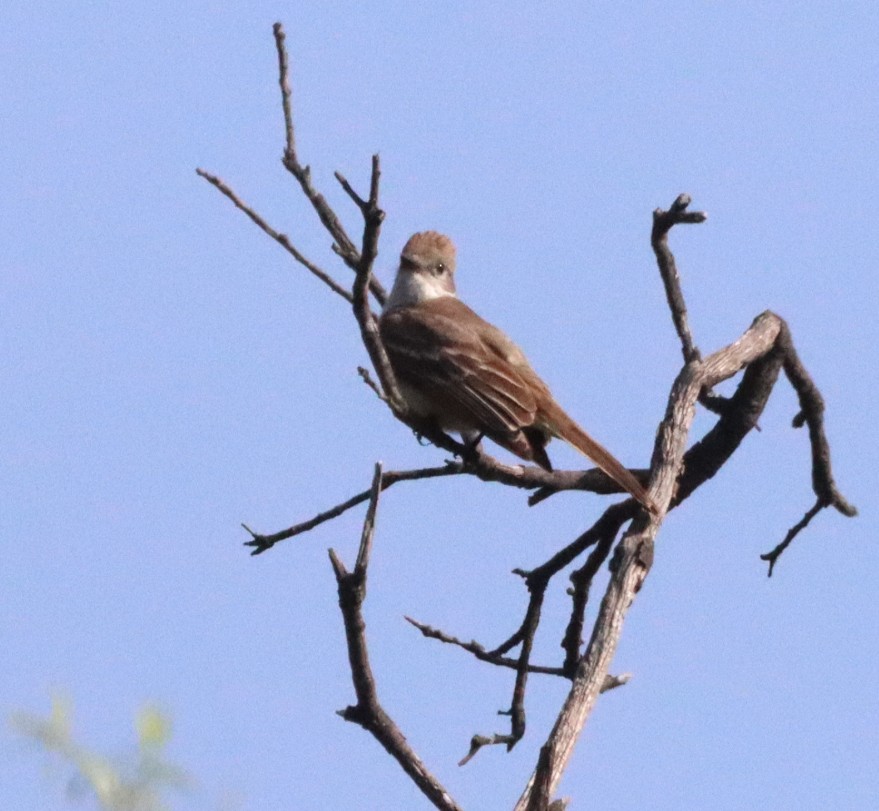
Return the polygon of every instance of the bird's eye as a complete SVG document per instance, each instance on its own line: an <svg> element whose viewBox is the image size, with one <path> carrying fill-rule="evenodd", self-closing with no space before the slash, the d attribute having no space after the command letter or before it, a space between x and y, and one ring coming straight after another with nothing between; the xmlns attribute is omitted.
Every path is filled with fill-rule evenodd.
<svg viewBox="0 0 879 811"><path fill-rule="evenodd" d="M446 270L446 266L442 263L438 263L436 267L436 270L438 274L443 274Z"/></svg>

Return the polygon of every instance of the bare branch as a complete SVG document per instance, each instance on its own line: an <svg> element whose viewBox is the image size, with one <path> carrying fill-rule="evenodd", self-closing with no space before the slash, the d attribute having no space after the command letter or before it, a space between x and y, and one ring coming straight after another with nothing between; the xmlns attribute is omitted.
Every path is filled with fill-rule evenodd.
<svg viewBox="0 0 879 811"><path fill-rule="evenodd" d="M607 677L608 668L620 636L625 615L652 563L654 538L667 508L673 500L682 465L687 438L700 394L763 358L771 357L754 376L774 381L772 353L784 331L784 322L772 313L763 313L739 340L701 361L694 344L686 339L687 331L685 321L679 330L685 355L691 356L672 386L665 417L658 432L652 463L651 494L661 510L655 515L639 514L617 548L611 566L611 577L586 651L578 661L571 689L554 727L541 751L537 767L516 806L516 811L534 811L545 808L566 767L576 741Z"/></svg>
<svg viewBox="0 0 879 811"><path fill-rule="evenodd" d="M686 210L692 200L687 194L680 194L668 211L657 208L653 214L653 225L651 241L657 260L674 324L682 345L682 350L685 363L700 358L699 351L693 340L688 323L685 303L680 285L680 280L673 254L669 250L667 241L668 233L676 223L702 223L708 218L704 212L690 212Z"/></svg>
<svg viewBox="0 0 879 811"><path fill-rule="evenodd" d="M279 81L282 97L282 106L284 115L286 142L285 154L295 157L296 153L294 127L292 114L291 91L289 79L288 57L285 44L286 37L282 23L276 22L273 26L279 65Z"/></svg>
<svg viewBox="0 0 879 811"><path fill-rule="evenodd" d="M349 303L353 302L352 294L334 280L318 266L306 258L290 241L286 234L280 233L273 228L249 206L243 202L231 188L220 178L198 167L195 172L214 186L268 235L288 251L295 259L336 293L346 299Z"/></svg>
<svg viewBox="0 0 879 811"><path fill-rule="evenodd" d="M433 628L406 615L406 620L420 631L425 637L458 647L470 653L481 661L498 666L517 670L520 666L520 660L495 654L486 650L483 646L474 641L465 642L438 629ZM565 676L562 668L528 664L528 672L546 675Z"/></svg>
<svg viewBox="0 0 879 811"><path fill-rule="evenodd" d="M676 506L691 495L694 490L717 473L739 446L747 434L757 426L757 422L764 409L778 377L784 357L776 337L775 345L763 355L749 363L733 396L727 399L718 421L702 438L690 447L684 457L682 473L671 506ZM757 318L754 323L761 321L778 323L780 336L782 320L768 311ZM705 388L699 398L702 403Z"/></svg>
<svg viewBox="0 0 879 811"><path fill-rule="evenodd" d="M334 174L336 178L344 190L365 216L367 214L369 206L369 202L360 197L347 180L340 172L336 171Z"/></svg>
<svg viewBox="0 0 879 811"><path fill-rule="evenodd" d="M812 447L812 482L813 490L824 506L832 506L843 515L850 517L857 515L857 509L844 498L836 486L831 469L829 444L824 431L824 404L822 396L801 362L795 350L789 330L785 324L780 337L780 342L784 349L784 372L798 395L801 411L792 421L795 428L807 423Z"/></svg>
<svg viewBox="0 0 879 811"><path fill-rule="evenodd" d="M380 173L380 163L378 154L372 157L372 168L369 201L363 201L351 188L351 194L361 208L364 224L361 252L352 293L354 314L360 328L362 339L378 376L382 390L395 416L405 422L407 418L407 409L397 387L396 377L380 337L377 319L370 307L368 296L372 274L373 264L378 252L378 241L382 222L385 215L378 204L378 193ZM342 185L350 189L346 180Z"/></svg>
<svg viewBox="0 0 879 811"><path fill-rule="evenodd" d="M379 500L382 489L382 468L381 463L375 463L374 474L369 496L369 503L363 526L360 544L355 566L355 575L365 578L374 535L376 514Z"/></svg>
<svg viewBox="0 0 879 811"><path fill-rule="evenodd" d="M573 678L579 658L586 608L593 579L607 559L620 527L611 523L606 527L597 531L598 541L583 566L574 571L570 577L573 587L571 591L572 605L570 619L562 641L565 657L563 669L569 678Z"/></svg>
<svg viewBox="0 0 879 811"><path fill-rule="evenodd" d="M557 471L549 472L535 466L507 465L482 452L475 453L441 432L430 432L429 436L432 443L463 457L463 461L447 461L443 467L426 468L410 472L418 475L402 476L405 472L389 471L385 476L385 487L399 480L463 474L475 476L485 482L495 482L524 489L544 487L547 495L567 489L590 491L600 494L618 492L620 488L598 469L583 471ZM335 518L368 498L368 489L305 522L269 534L258 534L244 526L253 537L245 545L254 547L254 554L260 554L278 542L311 530L328 520ZM552 558L553 563L559 570L565 567L585 548L579 539ZM384 397L367 373L365 381L380 397ZM619 503L627 505L626 513L633 512L636 505L632 499Z"/></svg>
<svg viewBox="0 0 879 811"><path fill-rule="evenodd" d="M301 165L296 151L289 77L289 63L285 42L286 38L282 23L274 23L273 29L278 57L279 77L285 121L286 144L282 162L285 167L296 179L305 195L333 240L333 249L355 273L361 262L361 256L335 212L323 196L316 190L311 181L310 167ZM386 298L386 292L380 282L373 278L370 282L370 289L379 304L383 304Z"/></svg>
<svg viewBox="0 0 879 811"><path fill-rule="evenodd" d="M253 547L252 555L261 554L279 542L307 532L323 523L339 516L348 510L370 498L372 489L370 488L321 513L308 520L272 534L264 535L255 532L243 523L243 528L251 535L251 539L243 545ZM463 472L460 465L456 463L449 463L444 466L400 471L389 471L382 476L381 489L385 490L398 482L457 475Z"/></svg>
<svg viewBox="0 0 879 811"><path fill-rule="evenodd" d="M484 746L501 745L506 745L509 750L516 741L515 736L504 734L496 734L491 736L474 735L471 739L470 748L467 754L458 762L457 766L465 766Z"/></svg>
<svg viewBox="0 0 879 811"><path fill-rule="evenodd" d="M790 529L783 540L771 551L760 556L762 560L767 561L769 565L767 576L772 577L775 564L781 555L799 533L803 529L808 526L811 521L825 506L819 498L815 503L805 514L801 520Z"/></svg>
<svg viewBox="0 0 879 811"><path fill-rule="evenodd" d="M372 378L368 370L364 367L358 365L357 370L359 375L363 381L376 395L379 399L387 405L389 405L389 400L382 392L377 383Z"/></svg>
<svg viewBox="0 0 879 811"><path fill-rule="evenodd" d="M380 704L368 655L362 606L366 596L369 555L373 539L377 506L382 487L381 465L377 463L370 493L370 504L364 524L355 570L349 573L333 549L329 553L338 585L339 603L344 622L350 667L357 703L338 712L345 720L358 724L370 733L400 765L422 792L436 807L445 811L460 811L460 808L440 782L430 772L409 744L402 732Z"/></svg>
<svg viewBox="0 0 879 811"><path fill-rule="evenodd" d="M524 735L526 727L525 696L531 654L534 640L540 620L541 613L546 587L546 582L541 582L532 590L522 627L522 643L519 657L510 710L506 713L510 716L511 731L505 742L509 752Z"/></svg>

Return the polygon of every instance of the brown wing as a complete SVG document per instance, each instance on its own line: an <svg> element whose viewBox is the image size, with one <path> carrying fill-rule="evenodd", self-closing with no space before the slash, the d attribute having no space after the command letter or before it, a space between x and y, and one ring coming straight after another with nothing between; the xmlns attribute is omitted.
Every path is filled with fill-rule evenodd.
<svg viewBox="0 0 879 811"><path fill-rule="evenodd" d="M390 310L380 318L380 332L394 370L401 381L416 391L431 408L431 415L439 417L455 412L445 427L457 421L454 430L476 429L523 458L536 461L547 469L552 469L544 448L550 434L564 439L588 457L623 488L652 510L657 508L639 480L581 428L561 409L518 347L502 332L484 320L454 297L443 297L416 305Z"/></svg>
<svg viewBox="0 0 879 811"><path fill-rule="evenodd" d="M505 335L482 319L455 297L443 297L412 306L394 309L384 314L380 322L381 336L395 371L402 381L436 402L459 407L467 422L489 433L512 433L533 423L537 410L536 396L529 378L536 377L521 352Z"/></svg>

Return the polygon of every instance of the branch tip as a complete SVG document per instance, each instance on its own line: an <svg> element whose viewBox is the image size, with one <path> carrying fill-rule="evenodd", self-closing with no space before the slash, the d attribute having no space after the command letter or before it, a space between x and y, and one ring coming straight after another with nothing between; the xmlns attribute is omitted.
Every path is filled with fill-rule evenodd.
<svg viewBox="0 0 879 811"><path fill-rule="evenodd" d="M328 553L334 572L337 581L340 585L344 578L348 576L348 572L346 567L333 548L329 548Z"/></svg>
<svg viewBox="0 0 879 811"><path fill-rule="evenodd" d="M355 566L355 573L364 578L367 569L374 535L376 515L383 482L382 462L376 462L370 492L368 509L364 520L360 544Z"/></svg>
<svg viewBox="0 0 879 811"><path fill-rule="evenodd" d="M274 545L274 541L270 536L266 536L256 533L246 524L242 523L241 526L251 535L251 540L244 542L244 546L252 547L251 556L256 556L268 550Z"/></svg>
<svg viewBox="0 0 879 811"><path fill-rule="evenodd" d="M769 563L767 576L771 577L773 573L775 565L779 558L800 532L807 527L814 517L823 509L829 505L825 503L819 498L815 503L794 526L789 529L785 537L774 549L767 553L760 555L761 559Z"/></svg>
<svg viewBox="0 0 879 811"><path fill-rule="evenodd" d="M607 674L604 682L601 688L601 692L604 693L625 685L633 678L633 674L629 673L625 673L617 675Z"/></svg>
<svg viewBox="0 0 879 811"><path fill-rule="evenodd" d="M281 22L276 22L273 26L273 30L278 58L279 84L281 91L285 130L285 141L284 161L286 166L288 161L292 164L296 164L295 134L292 113L291 90L289 82L289 67L288 56L285 43L286 35Z"/></svg>
<svg viewBox="0 0 879 811"><path fill-rule="evenodd" d="M362 198L353 188L345 177L339 171L335 171L334 176L348 196L350 197L364 215L368 214L370 207L370 202Z"/></svg>
<svg viewBox="0 0 879 811"><path fill-rule="evenodd" d="M364 367L358 365L357 371L363 382L375 393L379 400L387 404L390 402L387 397L383 394L378 385L371 376L368 370Z"/></svg>

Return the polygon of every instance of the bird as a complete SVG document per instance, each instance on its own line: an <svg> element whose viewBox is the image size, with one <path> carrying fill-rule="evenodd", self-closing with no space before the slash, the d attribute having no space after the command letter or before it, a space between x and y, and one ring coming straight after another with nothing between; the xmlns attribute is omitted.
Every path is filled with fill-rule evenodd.
<svg viewBox="0 0 879 811"><path fill-rule="evenodd" d="M565 412L519 348L503 331L485 320L458 298L455 285L456 249L451 238L435 231L422 231L411 236L403 247L395 279L379 319L379 333L403 400L410 412L448 432L460 433L465 442L475 444L484 436L526 461L534 462L549 472L553 469L545 447L552 437L561 438L596 464L605 474L652 512L658 508L639 480Z"/></svg>

